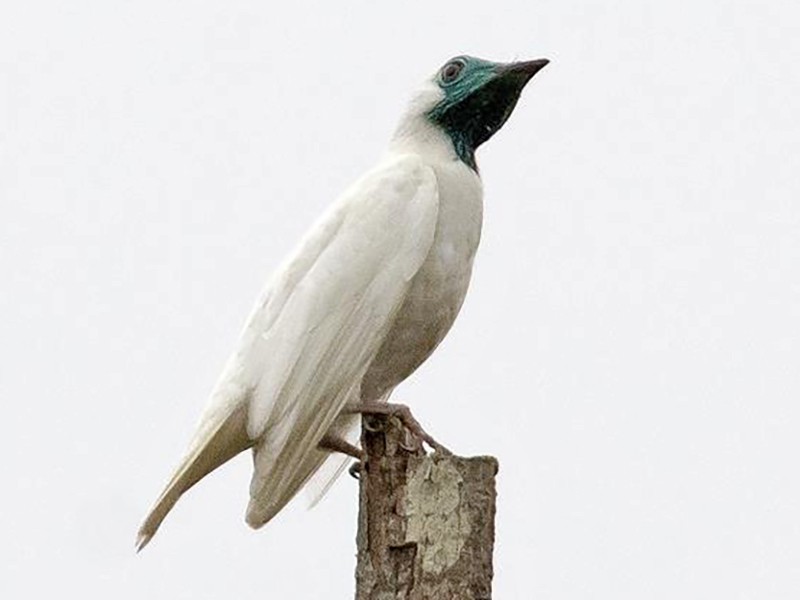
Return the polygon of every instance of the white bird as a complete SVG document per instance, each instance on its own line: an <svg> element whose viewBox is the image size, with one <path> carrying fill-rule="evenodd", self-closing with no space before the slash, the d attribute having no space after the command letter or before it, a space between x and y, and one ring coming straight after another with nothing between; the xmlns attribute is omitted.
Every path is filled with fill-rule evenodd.
<svg viewBox="0 0 800 600"><path fill-rule="evenodd" d="M482 224L482 187L475 160L475 149L499 130L511 113L524 86L549 61L541 60L501 64L461 55L447 62L414 96L381 161L354 183L326 212L272 277L248 318L237 347L215 387L186 454L138 531L137 549L145 547L179 497L204 476L247 448L252 448L254 465L246 522L255 529L264 525L313 477L326 475L321 468L333 451L359 452L348 440L356 425L357 413L384 406L391 392L431 354L451 327L466 295ZM405 412L413 430L430 444L435 444Z"/></svg>

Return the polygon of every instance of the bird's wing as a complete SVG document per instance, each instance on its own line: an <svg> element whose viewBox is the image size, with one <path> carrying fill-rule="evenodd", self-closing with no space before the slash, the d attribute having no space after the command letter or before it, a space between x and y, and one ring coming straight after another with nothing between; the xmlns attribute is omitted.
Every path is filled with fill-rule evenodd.
<svg viewBox="0 0 800 600"><path fill-rule="evenodd" d="M249 396L248 434L257 440L247 520L254 528L263 525L294 495L325 459L316 446L348 400L358 400L360 382L385 337L414 277L431 249L438 215L438 196L434 172L417 157L407 156L391 160L366 175L343 197L325 221L329 234L323 247L316 246L310 253L302 250L298 255L315 254L314 262L290 286L280 285L269 294L262 314L257 310L251 323L250 346L241 363L244 379L253 382Z"/></svg>
<svg viewBox="0 0 800 600"><path fill-rule="evenodd" d="M414 274L430 250L438 212L438 198L434 173L416 157L407 156L384 163L365 175L322 216L289 259L278 269L249 316L236 352L229 360L211 396L185 456L138 531L138 549L147 544L180 496L202 477L248 447L256 445L248 522L256 526L266 523L265 511L275 513L268 507L283 506L329 455L316 450L316 445L349 396L357 400L359 380L379 346Z"/></svg>

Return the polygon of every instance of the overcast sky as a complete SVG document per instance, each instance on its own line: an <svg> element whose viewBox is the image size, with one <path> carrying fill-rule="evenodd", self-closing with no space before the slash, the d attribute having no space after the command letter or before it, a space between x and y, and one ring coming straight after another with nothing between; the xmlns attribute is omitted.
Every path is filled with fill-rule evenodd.
<svg viewBox="0 0 800 600"><path fill-rule="evenodd" d="M431 432L460 454L494 454L500 462L494 597L505 599L779 599L800 597L800 401L800 44L797 2L516 1L161 2L6 1L0 9L0 372L2 479L0 498L0 596L7 598L349 599L354 591L356 482L343 477L322 504L310 512L301 498L257 533L244 524L251 460L244 454L185 495L143 554L133 554L136 528L183 452L200 411L264 281L324 207L379 156L412 89L451 56L466 53L496 60L548 57L553 62L529 85L507 127L478 152L485 188L485 228L471 289L453 332L429 361L397 391Z"/></svg>

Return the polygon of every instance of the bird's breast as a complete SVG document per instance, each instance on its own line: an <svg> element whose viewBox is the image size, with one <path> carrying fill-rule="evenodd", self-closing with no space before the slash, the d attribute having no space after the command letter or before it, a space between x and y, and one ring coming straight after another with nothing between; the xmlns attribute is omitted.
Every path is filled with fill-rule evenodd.
<svg viewBox="0 0 800 600"><path fill-rule="evenodd" d="M439 194L439 212L433 244L425 261L410 283L406 299L400 308L383 344L362 382L361 393L363 401L373 400L382 396L411 374L433 351L449 331L462 305L469 285L473 261L480 237L482 221L482 187L478 177L461 163L454 162L441 167L435 167Z"/></svg>

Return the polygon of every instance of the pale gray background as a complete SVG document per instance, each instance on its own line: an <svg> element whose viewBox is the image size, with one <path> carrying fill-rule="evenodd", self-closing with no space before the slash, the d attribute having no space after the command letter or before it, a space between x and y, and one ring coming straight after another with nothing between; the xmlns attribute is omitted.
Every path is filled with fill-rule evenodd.
<svg viewBox="0 0 800 600"><path fill-rule="evenodd" d="M493 453L501 462L495 597L505 599L800 598L800 483L798 477L800 318L800 43L797 2L577 2L573 1L465 2L108 2L90 2L5 2L0 10L0 308L2 485L0 591L2 598L351 598L353 588L356 484L343 478L322 505L310 512L298 501L259 533L243 524L250 464L244 455L184 497L146 552L133 554L136 527L184 449L202 405L263 282L321 210L380 154L411 89L450 56L464 52L499 60L546 57L554 61L528 87L511 121L478 155L486 187L485 232L470 293L456 327L437 353L398 393L433 432L462 454Z"/></svg>

